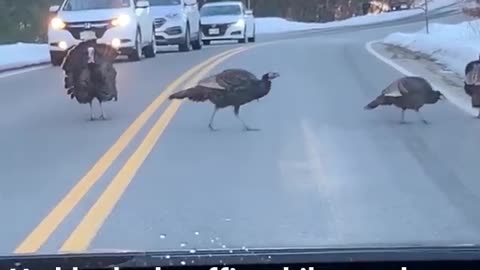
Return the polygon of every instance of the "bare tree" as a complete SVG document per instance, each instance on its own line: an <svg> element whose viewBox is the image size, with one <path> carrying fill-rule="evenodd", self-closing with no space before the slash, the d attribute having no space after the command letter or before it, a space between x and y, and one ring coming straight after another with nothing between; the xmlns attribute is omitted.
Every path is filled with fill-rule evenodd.
<svg viewBox="0 0 480 270"><path fill-rule="evenodd" d="M471 17L478 18L480 17L480 0L462 0L463 4L462 10L464 14Z"/></svg>

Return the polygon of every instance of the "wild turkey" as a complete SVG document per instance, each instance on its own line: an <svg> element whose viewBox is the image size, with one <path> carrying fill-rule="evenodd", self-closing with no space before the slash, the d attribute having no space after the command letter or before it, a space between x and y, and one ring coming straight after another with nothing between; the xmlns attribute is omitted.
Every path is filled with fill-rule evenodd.
<svg viewBox="0 0 480 270"><path fill-rule="evenodd" d="M382 92L377 98L364 107L367 110L371 110L381 105L393 105L401 109L401 123L405 123L404 116L405 110L409 109L417 112L423 123L428 124L428 121L425 120L419 110L426 104L434 104L439 100L444 98L443 94L439 91L434 91L430 83L421 77L411 76L407 76L396 80L385 89Z"/></svg>
<svg viewBox="0 0 480 270"><path fill-rule="evenodd" d="M480 54L479 59L468 63L465 68L465 74L464 89L467 94L471 97L471 103L473 108L480 108ZM479 112L476 118L480 118L480 110Z"/></svg>
<svg viewBox="0 0 480 270"><path fill-rule="evenodd" d="M90 104L90 119L95 121L95 116L93 112L92 103L94 99L98 100L100 105L101 113L100 119L105 119L102 103L113 100L117 101L118 99L116 84L116 77L117 73L113 65L114 60L118 56L118 52L111 46L104 44L97 44L95 40L89 40L81 43L71 48L67 53L62 64L62 68L65 73L65 87L69 96L70 94L71 99L75 98L81 104Z"/></svg>
<svg viewBox="0 0 480 270"><path fill-rule="evenodd" d="M216 106L210 119L209 126L210 130L215 131L213 127L213 120L218 109L224 108L230 106L234 106L234 114L242 123L246 131L258 130L247 126L243 120L239 116L239 110L241 106L254 100L258 100L268 94L271 89L272 80L280 76L275 72L271 72L264 74L260 80L253 74L248 71L241 69L227 69L220 73L206 78L199 81L197 85L191 88L170 95L169 99L182 99L187 98L195 102L203 102L208 100Z"/></svg>

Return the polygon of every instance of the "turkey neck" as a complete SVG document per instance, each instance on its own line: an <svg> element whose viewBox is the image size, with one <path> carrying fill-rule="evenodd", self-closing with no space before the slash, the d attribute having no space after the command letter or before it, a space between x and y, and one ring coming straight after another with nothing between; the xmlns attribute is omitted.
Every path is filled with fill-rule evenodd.
<svg viewBox="0 0 480 270"><path fill-rule="evenodd" d="M258 97L255 98L260 98L268 94L271 88L272 82L270 80L266 79L262 79L259 84L260 87L259 88L260 91L258 91Z"/></svg>
<svg viewBox="0 0 480 270"><path fill-rule="evenodd" d="M425 103L428 104L434 104L439 100L439 96L438 94L434 92L431 92L427 95Z"/></svg>

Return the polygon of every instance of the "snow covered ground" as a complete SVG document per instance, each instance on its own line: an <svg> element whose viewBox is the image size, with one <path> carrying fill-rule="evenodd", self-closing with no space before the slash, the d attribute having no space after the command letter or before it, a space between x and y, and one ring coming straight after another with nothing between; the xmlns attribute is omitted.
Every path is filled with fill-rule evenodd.
<svg viewBox="0 0 480 270"><path fill-rule="evenodd" d="M413 10L399 11L395 12L354 17L346 20L327 23L305 23L288 21L281 18L256 18L256 32L260 34L263 33L277 33L302 30L316 29L352 25L362 25L381 22L382 21L389 21L414 15L424 12L420 9L411 9ZM29 65L49 62L49 57L48 46L45 44L32 44L18 43L10 45L0 45L0 71L8 69L24 67ZM438 8L449 5L457 0L431 0L430 9Z"/></svg>
<svg viewBox="0 0 480 270"><path fill-rule="evenodd" d="M423 9L411 9L402 11L374 14L370 14L363 16L359 16L340 21L337 21L325 23L305 23L288 21L282 18L256 18L256 33L276 33L294 31L316 29L320 29L343 26L359 25L363 25L399 19L423 13ZM429 4L429 9L435 9L447 6L455 3L457 0L432 0Z"/></svg>
<svg viewBox="0 0 480 270"><path fill-rule="evenodd" d="M386 37L383 42L404 47L413 51L421 52L432 56L437 62L446 66L451 70L463 76L465 65L469 62L478 58L480 53L480 20L474 20L476 21L464 22L452 25L442 24L432 24L430 27L430 34L426 35L425 30L414 33L394 33Z"/></svg>
<svg viewBox="0 0 480 270"><path fill-rule="evenodd" d="M49 54L48 46L45 44L36 44L16 43L18 44L2 45L0 47L0 70L5 70L9 69L16 68L37 64L45 63L50 61Z"/></svg>

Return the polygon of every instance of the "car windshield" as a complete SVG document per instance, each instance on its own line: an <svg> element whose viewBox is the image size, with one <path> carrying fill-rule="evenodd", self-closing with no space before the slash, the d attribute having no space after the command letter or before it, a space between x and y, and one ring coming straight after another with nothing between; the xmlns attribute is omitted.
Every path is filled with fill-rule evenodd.
<svg viewBox="0 0 480 270"><path fill-rule="evenodd" d="M68 11L80 11L85 10L106 9L126 8L130 7L130 0L67 0L64 6L63 10Z"/></svg>
<svg viewBox="0 0 480 270"><path fill-rule="evenodd" d="M241 13L241 9L239 5L206 5L201 8L201 16L210 16L229 15L240 15Z"/></svg>
<svg viewBox="0 0 480 270"><path fill-rule="evenodd" d="M149 0L150 4L150 5L155 6L167 6L180 5L181 3L181 1L179 0Z"/></svg>
<svg viewBox="0 0 480 270"><path fill-rule="evenodd" d="M0 0L0 219L0 261L3 255L117 252L167 252L176 267L181 259L187 264L215 261L222 270L221 254L239 261L246 253L268 262L281 263L275 256L270 261L260 249L267 248L284 255L292 250L313 259L304 249L462 246L480 244L480 1L438 0L115 0ZM141 265L134 255L124 262L111 258L122 266ZM33 269L12 260L12 267Z"/></svg>

